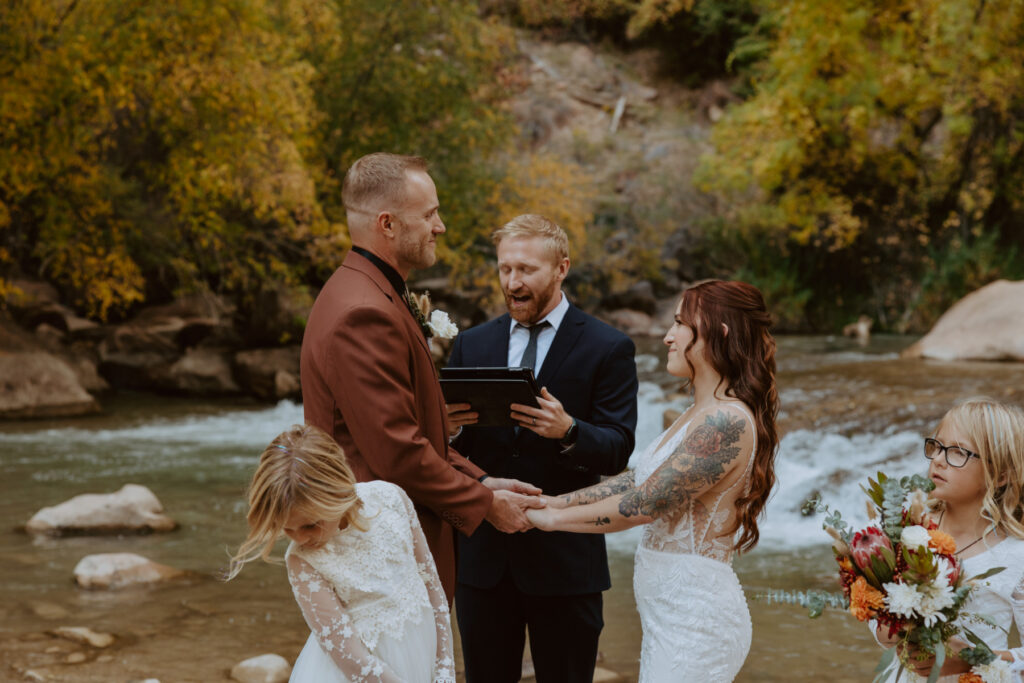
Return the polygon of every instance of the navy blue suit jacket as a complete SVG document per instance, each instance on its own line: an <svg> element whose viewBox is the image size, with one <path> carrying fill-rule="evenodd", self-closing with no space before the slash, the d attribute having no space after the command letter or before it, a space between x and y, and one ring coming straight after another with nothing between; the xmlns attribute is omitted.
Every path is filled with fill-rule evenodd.
<svg viewBox="0 0 1024 683"><path fill-rule="evenodd" d="M456 441L457 450L492 476L513 478L534 484L550 495L562 494L598 483L602 475L616 475L624 469L635 444L638 387L634 344L625 334L570 305L541 367L537 384L548 389L577 421L579 432L575 447L564 455L558 440L542 438L526 428L516 432L513 427L466 426ZM484 521L471 536L458 538L458 582L481 588L492 588L509 572L521 592L532 595L576 595L607 590L610 586L604 535L533 531L506 535ZM455 341L448 365L456 367L506 367L512 319L507 314L459 334Z"/></svg>

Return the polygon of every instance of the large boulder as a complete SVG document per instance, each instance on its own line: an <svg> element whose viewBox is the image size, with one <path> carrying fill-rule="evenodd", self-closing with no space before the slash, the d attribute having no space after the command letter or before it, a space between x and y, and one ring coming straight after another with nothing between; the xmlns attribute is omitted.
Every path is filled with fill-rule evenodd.
<svg viewBox="0 0 1024 683"><path fill-rule="evenodd" d="M1024 361L1024 281L1013 282L1000 280L983 287L961 299L939 319L928 334L903 352L905 357L945 360L1003 360Z"/></svg>
<svg viewBox="0 0 1024 683"><path fill-rule="evenodd" d="M284 658L276 654L265 654L244 660L233 667L231 671L231 678L240 683L285 683L290 679L291 667Z"/></svg>
<svg viewBox="0 0 1024 683"><path fill-rule="evenodd" d="M219 378L209 382L207 372L217 360L210 354L180 362L187 349L199 346L232 346L238 342L232 323L233 308L217 297L196 295L179 299L169 304L145 308L131 321L108 329L98 348L101 373L115 388L158 389L176 392L193 393L193 385L200 387L196 393L232 393L232 389L223 392L209 387L220 385L224 374L224 365L213 371Z"/></svg>
<svg viewBox="0 0 1024 683"><path fill-rule="evenodd" d="M301 399L300 374L300 346L292 346L281 348L247 350L237 353L234 358L235 376L242 390L264 400L276 401L287 398Z"/></svg>
<svg viewBox="0 0 1024 683"><path fill-rule="evenodd" d="M153 584L181 577L186 573L181 570L154 562L142 556L130 553L107 553L86 556L80 560L73 570L76 583L82 588L93 589L117 589L131 586Z"/></svg>
<svg viewBox="0 0 1024 683"><path fill-rule="evenodd" d="M26 523L26 531L33 534L62 535L90 535L152 532L173 530L176 526L175 521L163 514L163 506L154 494L146 487L134 484L126 484L118 492L107 494L83 494L72 498L58 505L41 509Z"/></svg>
<svg viewBox="0 0 1024 683"><path fill-rule="evenodd" d="M99 406L92 396L82 387L73 369L64 361L52 354L40 351L21 351L7 352L0 350L0 418L32 418L73 416L99 412Z"/></svg>
<svg viewBox="0 0 1024 683"><path fill-rule="evenodd" d="M157 373L155 378L157 386L169 392L208 396L237 394L240 390L233 377L230 352L207 348L194 348L189 350L169 367L165 370Z"/></svg>

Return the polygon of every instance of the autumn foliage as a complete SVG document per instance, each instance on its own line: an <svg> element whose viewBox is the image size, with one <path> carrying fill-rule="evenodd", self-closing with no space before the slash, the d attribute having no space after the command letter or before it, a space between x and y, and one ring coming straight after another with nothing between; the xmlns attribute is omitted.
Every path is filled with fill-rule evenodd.
<svg viewBox="0 0 1024 683"><path fill-rule="evenodd" d="M515 149L515 128L502 106L511 89L512 44L508 30L478 17L475 3L460 0L375 2L371 0L185 0L166 4L131 0L16 0L0 4L0 300L17 295L9 283L17 275L42 276L57 285L67 301L95 319L121 316L137 304L199 289L227 295L242 306L264 287L317 288L336 266L348 245L338 184L349 163L368 151L385 150L426 155L438 182L451 239L444 257L457 274L482 272L488 254L482 237L526 206L551 213L581 238L588 214L577 190L585 181L579 169L548 159L524 164Z"/></svg>

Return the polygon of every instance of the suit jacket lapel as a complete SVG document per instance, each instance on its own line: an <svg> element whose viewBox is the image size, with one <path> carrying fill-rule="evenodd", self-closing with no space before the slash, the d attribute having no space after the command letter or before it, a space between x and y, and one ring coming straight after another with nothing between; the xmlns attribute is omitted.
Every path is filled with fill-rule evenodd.
<svg viewBox="0 0 1024 683"><path fill-rule="evenodd" d="M578 308L571 304L567 311L543 362L538 380L538 384L542 387L547 385L557 374L565 359L574 347L582 334L585 320Z"/></svg>
<svg viewBox="0 0 1024 683"><path fill-rule="evenodd" d="M492 321L493 330L489 330L487 350L484 355L482 367L504 367L508 365L508 349L510 340L511 318L507 313Z"/></svg>
<svg viewBox="0 0 1024 683"><path fill-rule="evenodd" d="M433 360L428 341L424 336L417 321L402 299L395 291L390 282L374 264L360 254L350 251L343 262L343 266L350 267L369 276L380 289L397 308L401 309L415 331L413 335L433 366Z"/></svg>

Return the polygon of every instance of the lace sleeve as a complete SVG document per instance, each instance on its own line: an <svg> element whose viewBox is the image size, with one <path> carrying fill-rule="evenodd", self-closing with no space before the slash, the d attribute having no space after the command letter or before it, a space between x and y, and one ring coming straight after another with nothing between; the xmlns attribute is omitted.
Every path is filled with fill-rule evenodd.
<svg viewBox="0 0 1024 683"><path fill-rule="evenodd" d="M435 620L437 645L433 675L433 683L455 683L453 647L448 604L431 554L411 501L405 493L399 489L400 494L411 528L415 558L419 574L427 589L432 606Z"/></svg>
<svg viewBox="0 0 1024 683"><path fill-rule="evenodd" d="M1013 618L1019 634L1024 634L1024 576L1022 576L1013 591L1010 597L1010 601L1013 613ZM1024 646L1008 650L1013 658L1011 668L1013 680L1020 681L1024 681Z"/></svg>
<svg viewBox="0 0 1024 683"><path fill-rule="evenodd" d="M328 581L305 560L293 554L289 554L287 561L288 576L294 595L306 622L326 654L331 658L347 679L356 683L401 683L400 679L382 662L366 649L355 630L350 616Z"/></svg>

